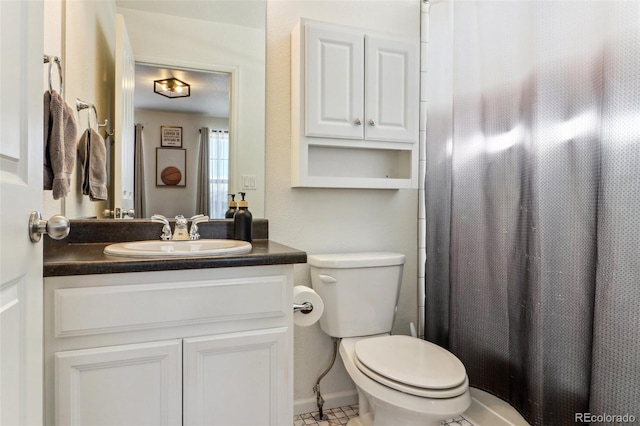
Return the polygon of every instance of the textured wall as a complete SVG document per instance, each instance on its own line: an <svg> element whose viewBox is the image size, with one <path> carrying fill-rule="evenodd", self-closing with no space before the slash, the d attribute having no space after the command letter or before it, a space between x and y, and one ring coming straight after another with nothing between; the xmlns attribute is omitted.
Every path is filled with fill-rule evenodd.
<svg viewBox="0 0 640 426"><path fill-rule="evenodd" d="M418 190L359 190L290 188L290 32L301 17L364 28L418 41L420 36L420 4L419 0L367 1L292 1L268 0L267 19L266 174L266 215L270 223L270 239L313 253L382 250L401 252L407 256L396 323L394 331L399 334L409 334L409 322L417 323L417 312ZM295 412L311 411L316 405L312 388L318 375L324 370L331 357L331 340L315 325L307 328L295 327L294 396L296 400ZM325 408L355 401L355 389L340 360L322 382L322 392L327 402ZM306 265L296 266L295 277L296 284L310 285L309 269Z"/></svg>

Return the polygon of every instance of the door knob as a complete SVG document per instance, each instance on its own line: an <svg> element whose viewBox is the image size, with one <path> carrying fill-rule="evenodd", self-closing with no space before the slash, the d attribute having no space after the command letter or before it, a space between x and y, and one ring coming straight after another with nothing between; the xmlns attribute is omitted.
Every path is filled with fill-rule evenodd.
<svg viewBox="0 0 640 426"><path fill-rule="evenodd" d="M70 222L65 216L59 215L54 215L47 221L42 219L42 214L38 211L33 211L30 216L29 225L29 234L31 242L39 242L43 234L49 235L51 239L61 240L68 236L70 229Z"/></svg>

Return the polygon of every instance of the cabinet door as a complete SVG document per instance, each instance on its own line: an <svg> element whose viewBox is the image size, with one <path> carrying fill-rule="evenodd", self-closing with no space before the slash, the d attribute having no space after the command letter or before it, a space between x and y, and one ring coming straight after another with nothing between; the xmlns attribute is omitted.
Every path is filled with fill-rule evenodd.
<svg viewBox="0 0 640 426"><path fill-rule="evenodd" d="M365 139L370 140L408 142L417 142L418 133L419 81L417 44L404 41L366 36L366 102Z"/></svg>
<svg viewBox="0 0 640 426"><path fill-rule="evenodd" d="M63 425L180 425L182 421L182 400L181 395L182 353L181 340L168 341L59 352L55 354L55 394L56 424Z"/></svg>
<svg viewBox="0 0 640 426"><path fill-rule="evenodd" d="M363 139L364 85L364 35L353 32L332 30L307 24L305 28L305 77L306 115L305 132L306 136L355 139Z"/></svg>
<svg viewBox="0 0 640 426"><path fill-rule="evenodd" d="M184 339L184 425L279 425L292 424L292 390L289 381L290 376L287 343L287 327L272 329Z"/></svg>

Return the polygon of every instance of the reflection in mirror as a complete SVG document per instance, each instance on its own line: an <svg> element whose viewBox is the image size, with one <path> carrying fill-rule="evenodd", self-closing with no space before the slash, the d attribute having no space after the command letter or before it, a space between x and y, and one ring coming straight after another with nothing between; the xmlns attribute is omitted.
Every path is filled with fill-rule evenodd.
<svg viewBox="0 0 640 426"><path fill-rule="evenodd" d="M136 131L136 139L142 142L142 161L136 161L137 175L143 175L145 184L140 192L139 216L148 217L153 214L161 214L170 218L180 214L188 217L198 214L205 214L212 218L223 218L227 207L227 195L229 191L229 140L234 141L234 135L229 133L230 109L230 74L225 72L204 71L137 63L135 69L135 94L134 98ZM161 87L164 81L173 78L179 80L174 87ZM156 93L165 89L167 94Z"/></svg>
<svg viewBox="0 0 640 426"><path fill-rule="evenodd" d="M80 98L97 105L101 120L109 119L108 131L115 131L116 136L107 140L110 153L109 200L105 203L93 203L77 189L67 198L63 210L69 218L105 217L102 212L132 209L134 188L133 170L135 157L133 151L134 121L153 123L150 118L134 117L133 65L151 65L174 73L178 79L181 73L195 70L222 77L211 72L222 72L228 80L227 123L230 151L228 159L228 193L246 192L253 217L264 217L265 71L265 44L266 0L157 0L115 0L95 1L65 1L64 16L65 89L67 99ZM182 135L187 177L184 187L162 188L156 186L156 148L162 148L159 134L161 126L178 126L171 119L162 119L163 112L156 111L152 113L157 123L145 126L144 133L151 152L145 160L150 177L146 183L146 203L165 202L186 216L195 210L196 179L189 174L198 167L190 162L198 152L185 124ZM125 76L118 77L118 64L122 63L122 56L117 53L123 44L118 29L124 27L130 47ZM171 199L174 192L193 194L193 200ZM146 218L155 213L166 213L171 216L173 211L144 211ZM129 90L124 101L114 87ZM219 123L209 125L211 129L226 129ZM161 98L150 87L148 95ZM191 97L197 97L194 85ZM138 210L135 217L143 217ZM160 208L150 204L149 209Z"/></svg>
<svg viewBox="0 0 640 426"><path fill-rule="evenodd" d="M190 70L224 72L229 76L228 123L230 141L228 189L230 193L246 192L254 217L264 217L264 184L265 98L266 0L219 0L213 1L191 0L170 1L116 0L117 13L122 15L131 44L136 63L161 65L175 73L176 79L182 73ZM167 197L166 204L183 209L182 201L171 201L170 194L174 192L193 193L193 199L188 201L190 206L195 204L196 182L188 177L185 189L156 187L156 175L145 186L157 192L153 198L147 197L147 203ZM154 136L151 145L161 149L159 136ZM190 158L196 149L186 147L186 157ZM154 131L160 131L160 125L172 125L167 122L154 126ZM187 175L195 167L187 162ZM161 212L145 211L145 216ZM150 94L161 98L150 89ZM155 152L150 159L155 162ZM196 88L192 86L192 98ZM180 99L168 99L169 103ZM161 113L154 113L158 118ZM150 130L145 126L145 133Z"/></svg>

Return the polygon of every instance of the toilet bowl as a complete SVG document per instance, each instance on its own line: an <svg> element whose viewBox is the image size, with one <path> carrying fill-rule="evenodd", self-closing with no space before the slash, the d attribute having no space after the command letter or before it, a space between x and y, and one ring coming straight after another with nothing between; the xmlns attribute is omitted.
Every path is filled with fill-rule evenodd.
<svg viewBox="0 0 640 426"><path fill-rule="evenodd" d="M435 345L420 339L407 336L378 335L365 337L342 338L339 351L346 369L357 388L359 396L359 416L349 422L348 426L386 425L390 426L413 425L440 425L443 420L454 417L464 412L471 405L471 400L466 373L461 363L454 355ZM397 362L387 362L394 354ZM384 364L375 363L386 360ZM368 362L370 367L363 363Z"/></svg>
<svg viewBox="0 0 640 426"><path fill-rule="evenodd" d="M442 421L461 414L472 404L465 367L453 354L434 344L414 337L390 335L400 287L405 256L397 253L376 252L372 253L346 253L315 255L308 256L313 288L323 300L325 309L319 322L322 330L330 336L341 339L339 352L348 373L357 387L359 402L359 416L349 421L349 426L417 426L440 425Z"/></svg>

